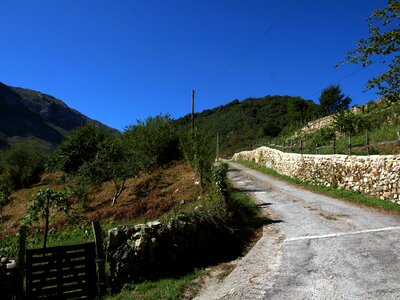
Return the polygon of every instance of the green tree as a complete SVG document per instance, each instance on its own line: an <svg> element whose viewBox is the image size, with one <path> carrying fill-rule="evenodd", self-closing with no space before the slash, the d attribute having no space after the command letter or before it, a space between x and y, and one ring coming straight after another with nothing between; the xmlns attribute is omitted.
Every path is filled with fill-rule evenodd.
<svg viewBox="0 0 400 300"><path fill-rule="evenodd" d="M189 134L182 134L180 138L180 147L182 151L187 162L193 167L197 174L200 183L203 189L207 187L207 186L211 181L212 172L213 152L214 148L210 144L208 140L200 133L196 130L193 137Z"/></svg>
<svg viewBox="0 0 400 300"><path fill-rule="evenodd" d="M103 147L99 150L94 159L86 162L79 168L78 174L79 182L85 184L95 186L106 180L112 180L114 187L114 193L111 204L114 206L118 198L125 189L127 179L134 177L143 169L148 169L148 167L152 162L147 160L147 157L141 157L136 153L130 153L120 137L116 137L108 140L107 143L103 143Z"/></svg>
<svg viewBox="0 0 400 300"><path fill-rule="evenodd" d="M87 124L71 132L69 136L55 149L48 164L49 168L56 168L70 174L75 174L84 163L90 161L95 158L97 154L110 137L110 133L91 124Z"/></svg>
<svg viewBox="0 0 400 300"><path fill-rule="evenodd" d="M156 165L164 164L180 157L181 153L179 149L179 140L176 127L169 115L158 115L154 117L149 117L144 121L138 120L136 125L131 125L126 128L123 135L123 139L127 146L130 154L139 156L139 157L144 158L148 161L154 161Z"/></svg>
<svg viewBox="0 0 400 300"><path fill-rule="evenodd" d="M371 124L367 116L361 113L356 113L349 111L345 111L335 115L334 124L336 130L342 133L349 134L353 134L360 133L371 128Z"/></svg>
<svg viewBox="0 0 400 300"><path fill-rule="evenodd" d="M44 238L43 248L46 248L47 241L48 235L49 223L50 209L54 208L60 211L65 211L63 212L68 213L69 209L69 204L68 197L66 193L61 191L55 191L51 189L47 188L39 191L35 194L34 199L30 206L28 207L27 212L26 220L30 223L34 221L38 221L41 219L45 221L45 225Z"/></svg>
<svg viewBox="0 0 400 300"><path fill-rule="evenodd" d="M44 148L38 142L31 140L25 140L11 146L2 153L3 158L0 163L0 172L4 175L6 174L12 182L14 188L22 188L27 187L40 180L40 175L44 170L44 166L47 154Z"/></svg>
<svg viewBox="0 0 400 300"><path fill-rule="evenodd" d="M357 42L357 47L354 51L349 51L344 62L357 63L361 63L364 67L371 64L375 61L379 60L384 63L389 62L387 71L367 81L367 89L371 89L375 87L379 89L381 95L386 96L392 100L398 100L400 89L400 57L399 53L400 47L400 32L399 28L400 8L400 1L389 0L386 8L374 10L372 14L368 19L368 23L370 36L366 39L362 39Z"/></svg>
<svg viewBox="0 0 400 300"><path fill-rule="evenodd" d="M351 100L349 97L345 97L342 93L339 85L331 85L323 90L319 99L321 109L324 115L327 115L343 111L348 109L351 102Z"/></svg>
<svg viewBox="0 0 400 300"><path fill-rule="evenodd" d="M287 112L288 123L296 124L300 127L305 121L306 114L308 107L306 101L299 97L294 97L289 99L288 103Z"/></svg>

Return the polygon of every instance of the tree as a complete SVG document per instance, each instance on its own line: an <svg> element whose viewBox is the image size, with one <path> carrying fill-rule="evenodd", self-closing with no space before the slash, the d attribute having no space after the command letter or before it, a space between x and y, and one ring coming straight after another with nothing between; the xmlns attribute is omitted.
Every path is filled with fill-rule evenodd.
<svg viewBox="0 0 400 300"><path fill-rule="evenodd" d="M367 116L361 113L355 113L351 111L346 111L342 112L334 116L334 125L337 131L343 133L352 135L353 134L360 133L371 128L371 124Z"/></svg>
<svg viewBox="0 0 400 300"><path fill-rule="evenodd" d="M95 186L106 180L112 180L114 187L114 193L111 204L114 206L118 198L125 189L127 179L136 176L141 170L146 169L152 162L148 161L146 157L140 157L138 153L129 153L125 145L119 136L112 139L109 139L97 153L94 159L86 162L78 169L78 178L81 183Z"/></svg>
<svg viewBox="0 0 400 300"><path fill-rule="evenodd" d="M300 127L305 121L306 112L308 108L306 101L299 97L294 97L289 99L288 104L287 113L288 123L296 124Z"/></svg>
<svg viewBox="0 0 400 300"><path fill-rule="evenodd" d="M389 0L387 8L375 10L368 19L371 22L368 24L370 36L366 39L362 39L357 42L357 47L354 51L349 51L344 62L357 63L361 63L364 67L371 64L379 59L382 63L386 63L386 57L390 62L388 65L389 69L388 71L368 80L366 90L376 87L380 90L379 94L385 96L394 101L399 99L400 85L400 57L399 53L400 47L400 32L399 28L400 8L400 1Z"/></svg>
<svg viewBox="0 0 400 300"><path fill-rule="evenodd" d="M151 160L155 162L156 165L164 164L180 157L181 153L179 149L179 140L176 127L169 115L158 115L154 117L149 117L144 121L138 120L136 125L131 125L126 128L123 137L124 141L130 150L131 154L140 155L138 156L143 158L147 156L147 160Z"/></svg>
<svg viewBox="0 0 400 300"><path fill-rule="evenodd" d="M323 114L327 115L343 111L348 109L351 102L351 100L348 96L346 97L342 93L339 85L331 85L322 91L321 95L319 99L321 109Z"/></svg>
<svg viewBox="0 0 400 300"><path fill-rule="evenodd" d="M110 138L111 134L91 124L87 124L71 132L71 133L57 148L53 153L49 165L50 167L58 169L70 174L75 174L84 163L94 159L99 150L102 149L104 143Z"/></svg>
<svg viewBox="0 0 400 300"><path fill-rule="evenodd" d="M3 158L0 164L0 172L4 175L6 174L12 182L13 188L22 188L27 187L40 180L40 175L44 170L44 165L46 157L46 152L42 145L32 140L24 140L13 145L2 153Z"/></svg>
<svg viewBox="0 0 400 300"><path fill-rule="evenodd" d="M39 221L40 218L45 221L44 241L43 248L46 248L47 241L48 235L49 223L50 209L55 208L60 211L65 211L63 212L68 213L69 209L69 203L67 194L65 192L52 190L52 189L47 188L39 191L34 195L34 200L28 208L27 213L26 220L30 223L33 221Z"/></svg>

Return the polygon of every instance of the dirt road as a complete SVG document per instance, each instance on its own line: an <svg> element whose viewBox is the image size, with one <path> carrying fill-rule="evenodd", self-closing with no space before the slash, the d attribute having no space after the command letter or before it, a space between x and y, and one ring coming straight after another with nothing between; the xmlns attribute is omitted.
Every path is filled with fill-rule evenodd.
<svg viewBox="0 0 400 300"><path fill-rule="evenodd" d="M280 222L264 227L264 235L251 251L240 261L238 265L222 283L203 291L197 299L400 299L400 217L382 213L370 208L363 208L341 201L307 191L231 162L230 166L236 170L229 172L229 177L236 187L252 195Z"/></svg>

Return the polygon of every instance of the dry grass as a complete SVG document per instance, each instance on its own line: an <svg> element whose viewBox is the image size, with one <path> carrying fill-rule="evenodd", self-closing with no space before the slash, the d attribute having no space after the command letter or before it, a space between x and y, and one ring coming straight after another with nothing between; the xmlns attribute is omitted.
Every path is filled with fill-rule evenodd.
<svg viewBox="0 0 400 300"><path fill-rule="evenodd" d="M185 204L191 202L196 199L201 192L199 187L195 183L196 179L194 171L184 161L176 161L168 165L157 169L150 173L144 173L136 178L129 179L126 184L126 188L118 199L114 207L111 206L111 201L113 194L113 182L105 182L98 188L89 191L88 198L88 206L84 208L80 203L73 203L74 212L78 215L80 220L85 220L90 221L97 220L103 223L112 220L118 220L118 221L139 219L144 220L153 219L158 217L171 210L177 210ZM3 224L1 224L0 239L15 233L18 231L21 220L26 213L26 209L32 200L35 193L42 188L62 189L67 186L59 183L59 176L46 174L42 183L28 189L19 190L14 193L12 203L5 207L4 212ZM63 227L67 222L67 218L61 215L55 219L51 221L52 225L58 228Z"/></svg>

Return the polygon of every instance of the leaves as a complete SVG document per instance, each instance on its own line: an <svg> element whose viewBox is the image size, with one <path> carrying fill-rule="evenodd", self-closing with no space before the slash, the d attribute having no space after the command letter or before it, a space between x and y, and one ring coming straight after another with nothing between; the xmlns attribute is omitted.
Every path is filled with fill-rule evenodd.
<svg viewBox="0 0 400 300"><path fill-rule="evenodd" d="M366 89L378 88L381 95L386 96L392 100L398 100L400 89L399 70L400 72L400 58L399 54L400 46L400 32L399 28L400 12L400 1L389 0L387 8L375 10L368 19L371 22L368 24L370 36L366 39L360 39L357 43L357 49L348 52L345 61L341 63L348 62L357 64L361 63L364 67L378 61L385 64L387 59L389 62L387 71L379 75L368 80Z"/></svg>

